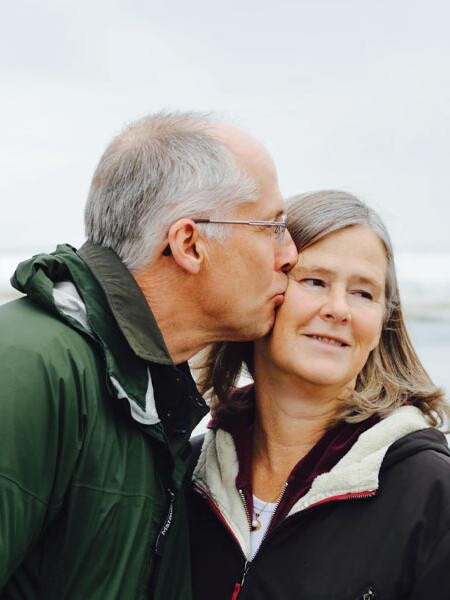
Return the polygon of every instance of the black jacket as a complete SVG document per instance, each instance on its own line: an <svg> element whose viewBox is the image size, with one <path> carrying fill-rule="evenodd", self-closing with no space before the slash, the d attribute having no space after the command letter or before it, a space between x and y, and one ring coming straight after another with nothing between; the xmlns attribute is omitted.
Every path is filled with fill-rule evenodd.
<svg viewBox="0 0 450 600"><path fill-rule="evenodd" d="M415 407L402 407L363 434L344 458L330 472L316 479L310 491L300 499L283 522L267 535L253 560L247 561L249 534L244 531L246 521L233 488L233 443L224 431L208 432L189 493L194 593L195 600L437 600L450 599L450 452L443 434L426 426Z"/></svg>

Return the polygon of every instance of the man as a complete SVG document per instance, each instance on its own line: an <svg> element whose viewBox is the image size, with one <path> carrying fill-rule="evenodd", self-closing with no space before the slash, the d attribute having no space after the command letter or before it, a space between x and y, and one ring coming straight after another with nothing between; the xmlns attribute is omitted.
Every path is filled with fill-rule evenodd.
<svg viewBox="0 0 450 600"><path fill-rule="evenodd" d="M207 409L194 384L185 361L213 341L252 339L269 332L287 285L287 272L296 261L296 250L285 228L283 204L273 164L263 147L245 133L195 114L158 114L131 125L110 144L101 159L93 178L86 209L87 242L78 252L69 246L59 246L52 255L39 255L19 265L11 283L28 296L1 307L0 313L0 436L0 589L7 598L63 600L163 598L167 600L186 600L191 597L183 503L177 498L188 453L188 436Z"/></svg>

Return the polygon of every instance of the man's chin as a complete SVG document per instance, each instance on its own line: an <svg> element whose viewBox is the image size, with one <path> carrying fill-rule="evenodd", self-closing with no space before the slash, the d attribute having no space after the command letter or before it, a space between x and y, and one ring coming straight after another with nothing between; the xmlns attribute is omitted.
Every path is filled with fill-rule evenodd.
<svg viewBox="0 0 450 600"><path fill-rule="evenodd" d="M269 334L270 334L273 328L275 321L276 314L273 309L270 315L265 322L261 322L261 325L257 331L255 329L255 333L252 339L258 339L264 337Z"/></svg>
<svg viewBox="0 0 450 600"><path fill-rule="evenodd" d="M241 323L241 327L236 329L231 335L226 336L227 341L252 341L264 337L272 331L275 322L276 312L272 306L271 310L266 312L265 319L261 319L261 313L248 320L244 323Z"/></svg>

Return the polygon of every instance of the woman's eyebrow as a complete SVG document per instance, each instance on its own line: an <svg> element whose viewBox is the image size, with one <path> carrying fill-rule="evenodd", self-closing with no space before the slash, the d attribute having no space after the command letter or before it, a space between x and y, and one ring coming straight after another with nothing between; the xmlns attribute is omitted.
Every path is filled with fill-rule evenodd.
<svg viewBox="0 0 450 600"><path fill-rule="evenodd" d="M315 265L307 265L297 264L295 268L294 267L294 271L303 271L314 272L314 274L316 274L326 276L331 276L336 275L336 272L330 269Z"/></svg>
<svg viewBox="0 0 450 600"><path fill-rule="evenodd" d="M294 272L305 272L312 273L316 275L331 277L335 276L337 273L336 271L317 265L307 265L297 264L293 271ZM369 285L377 289L381 289L380 283L375 279L369 276L361 274L356 274L351 277L352 281L356 283L362 284Z"/></svg>
<svg viewBox="0 0 450 600"><path fill-rule="evenodd" d="M376 279L362 275L359 275L353 278L354 282L370 286L377 290L381 289L382 286L380 284Z"/></svg>

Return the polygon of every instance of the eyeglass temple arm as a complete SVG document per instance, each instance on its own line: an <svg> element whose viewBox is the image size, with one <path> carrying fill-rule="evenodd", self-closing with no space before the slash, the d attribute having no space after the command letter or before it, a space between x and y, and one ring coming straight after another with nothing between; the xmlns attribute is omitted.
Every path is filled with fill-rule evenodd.
<svg viewBox="0 0 450 600"><path fill-rule="evenodd" d="M222 224L243 224L261 226L272 226L276 227L281 226L286 226L286 221L255 221L233 220L226 220L204 219L193 219L194 223L198 223L199 224L203 223Z"/></svg>

